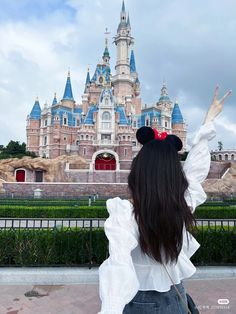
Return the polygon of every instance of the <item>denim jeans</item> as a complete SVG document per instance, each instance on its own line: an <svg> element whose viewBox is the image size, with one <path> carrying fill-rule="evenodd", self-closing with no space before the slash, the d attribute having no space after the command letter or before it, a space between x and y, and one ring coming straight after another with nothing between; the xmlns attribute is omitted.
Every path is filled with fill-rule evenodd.
<svg viewBox="0 0 236 314"><path fill-rule="evenodd" d="M139 290L135 296L125 307L122 314L187 314L187 310L175 289L172 285L170 290L166 292L159 292L154 290L142 291ZM175 285L178 290L186 303L187 303L186 295L184 287L182 283Z"/></svg>

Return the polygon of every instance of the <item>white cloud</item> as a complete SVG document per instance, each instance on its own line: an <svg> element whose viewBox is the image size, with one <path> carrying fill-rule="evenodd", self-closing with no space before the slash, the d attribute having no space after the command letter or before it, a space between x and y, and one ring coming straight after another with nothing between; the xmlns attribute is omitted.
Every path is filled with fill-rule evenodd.
<svg viewBox="0 0 236 314"><path fill-rule="evenodd" d="M216 141L223 137L224 146L235 147L235 111L234 107L236 90L234 92L236 66L234 59L234 52L236 48L235 35L235 19L234 14L236 7L235 1L229 0L226 6L224 2L214 0L193 2L186 0L180 2L176 0L171 1L149 0L144 7L142 0L125 0L126 7L131 19L132 33L135 38L135 47L136 64L141 83L143 103L155 103L159 97L163 78L167 80L170 96L173 100L177 97L182 113L188 124L189 135L200 125L211 99L215 84L220 83L221 91L233 88L233 95L227 102L228 107L218 121L218 131ZM121 0L98 0L94 1L80 0L68 0L54 11L42 16L30 16L26 19L18 19L10 18L0 23L0 70L1 74L0 83L0 144L6 144L10 139L25 141L25 120L27 115L31 110L35 98L38 94L42 107L45 100L52 101L54 91L61 97L64 89L67 69L71 68L72 80L74 97L79 101L83 88L88 63L92 72L104 49L104 31L107 26L111 32L109 46L113 74L116 51L111 39L115 34L119 20ZM74 15L68 14L65 4L75 11Z"/></svg>

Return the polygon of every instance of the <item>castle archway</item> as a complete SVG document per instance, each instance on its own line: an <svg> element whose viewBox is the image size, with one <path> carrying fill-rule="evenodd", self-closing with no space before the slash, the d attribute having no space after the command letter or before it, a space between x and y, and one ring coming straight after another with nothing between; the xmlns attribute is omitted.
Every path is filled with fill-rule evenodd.
<svg viewBox="0 0 236 314"><path fill-rule="evenodd" d="M119 170L119 158L117 153L113 151L109 150L100 150L94 154L92 158L92 162L90 168L91 170L91 168L98 171L112 171Z"/></svg>

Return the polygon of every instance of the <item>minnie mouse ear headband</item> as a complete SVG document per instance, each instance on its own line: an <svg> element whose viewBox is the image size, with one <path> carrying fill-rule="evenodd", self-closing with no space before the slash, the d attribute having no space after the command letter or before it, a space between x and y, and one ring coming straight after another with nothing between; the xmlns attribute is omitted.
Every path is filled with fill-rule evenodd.
<svg viewBox="0 0 236 314"><path fill-rule="evenodd" d="M160 133L155 129L150 127L144 126L137 130L136 137L139 143L143 145L144 145L152 140L163 140L167 141L173 145L177 149L175 150L180 151L182 149L183 145L181 139L177 136L172 134L170 135L165 132Z"/></svg>

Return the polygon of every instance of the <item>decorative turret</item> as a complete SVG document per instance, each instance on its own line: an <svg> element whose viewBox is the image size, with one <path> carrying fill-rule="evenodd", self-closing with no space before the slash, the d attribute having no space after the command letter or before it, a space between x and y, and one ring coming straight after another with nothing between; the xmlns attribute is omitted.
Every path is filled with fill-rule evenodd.
<svg viewBox="0 0 236 314"><path fill-rule="evenodd" d="M40 120L41 116L41 109L38 98L37 96L36 99L30 114L29 118L32 119L36 120Z"/></svg>
<svg viewBox="0 0 236 314"><path fill-rule="evenodd" d="M88 67L87 73L85 85L85 88L84 93L87 93L87 89L90 85L91 84L90 75L89 69Z"/></svg>
<svg viewBox="0 0 236 314"><path fill-rule="evenodd" d="M172 132L181 138L181 139L183 143L183 147L182 151L185 151L186 147L186 125L183 119L183 117L178 104L176 100L175 103L172 113L171 121L172 123Z"/></svg>
<svg viewBox="0 0 236 314"><path fill-rule="evenodd" d="M165 82L164 82L162 87L161 90L161 97L159 98L159 102L170 102L170 99L168 95L167 87Z"/></svg>
<svg viewBox="0 0 236 314"><path fill-rule="evenodd" d="M108 48L108 35L111 33L107 31L109 30L106 27L105 36L105 49L103 54L103 58L104 64L105 62L108 66L109 64L110 56Z"/></svg>
<svg viewBox="0 0 236 314"><path fill-rule="evenodd" d="M56 93L54 93L54 97L52 102L52 106L56 105L58 103L56 95Z"/></svg>
<svg viewBox="0 0 236 314"><path fill-rule="evenodd" d="M71 83L70 76L70 71L68 71L68 74L65 88L64 93L62 100L69 100L74 102L74 100L73 96Z"/></svg>
<svg viewBox="0 0 236 314"><path fill-rule="evenodd" d="M172 124L183 124L184 122L183 117L178 104L176 100L173 110L172 115Z"/></svg>

